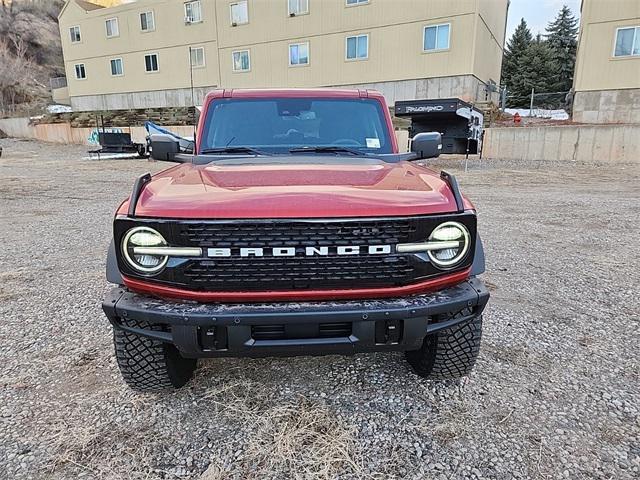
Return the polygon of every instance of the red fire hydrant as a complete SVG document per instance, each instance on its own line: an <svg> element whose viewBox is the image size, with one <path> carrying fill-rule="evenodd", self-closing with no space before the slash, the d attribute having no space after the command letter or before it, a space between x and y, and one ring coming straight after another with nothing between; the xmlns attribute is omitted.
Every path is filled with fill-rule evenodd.
<svg viewBox="0 0 640 480"><path fill-rule="evenodd" d="M521 124L521 117L519 113L517 112L516 112L513 118L514 124L519 125Z"/></svg>

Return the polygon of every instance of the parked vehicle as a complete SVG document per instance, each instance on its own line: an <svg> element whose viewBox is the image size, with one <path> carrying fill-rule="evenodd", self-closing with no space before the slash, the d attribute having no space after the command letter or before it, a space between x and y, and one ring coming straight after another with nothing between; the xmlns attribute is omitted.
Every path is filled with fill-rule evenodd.
<svg viewBox="0 0 640 480"><path fill-rule="evenodd" d="M441 148L440 133L420 133L413 138L411 152L399 154L390 115L382 95L373 91L316 89L312 90L217 90L205 98L193 155L182 154L175 137L159 134L151 136L153 158L180 163L153 176L146 174L137 179L130 197L115 214L112 242L107 259L107 281L116 284L104 300L103 309L113 326L116 356L123 378L135 390L154 390L182 386L190 380L200 357L317 355L400 350L418 375L440 379L469 374L480 349L482 314L490 294L477 276L484 271L484 253L476 228L476 212L470 201L461 195L455 177L420 166L414 160L437 157Z"/></svg>

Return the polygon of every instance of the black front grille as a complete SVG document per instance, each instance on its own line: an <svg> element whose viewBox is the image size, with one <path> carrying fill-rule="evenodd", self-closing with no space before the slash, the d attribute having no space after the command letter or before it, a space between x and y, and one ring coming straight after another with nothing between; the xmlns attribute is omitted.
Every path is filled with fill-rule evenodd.
<svg viewBox="0 0 640 480"><path fill-rule="evenodd" d="M340 287L349 282L353 285L383 286L411 278L414 268L404 255L377 256L371 255L354 257L343 256L313 257L264 257L232 258L221 260L200 260L189 262L184 271L184 275L192 285L215 289L234 288L253 290L257 287L263 289L286 282L292 289L301 288L312 288L316 285Z"/></svg>
<svg viewBox="0 0 640 480"><path fill-rule="evenodd" d="M408 285L444 273L432 265L424 254L397 254L394 248L398 243L424 242L436 226L444 221L456 220L466 224L475 242L475 216L471 214L450 215L372 219L268 220L233 220L207 221L136 219L118 218L115 224L115 238L119 245L128 229L142 224L158 230L171 246L194 246L203 248L202 258L172 258L163 271L152 277L146 277L128 267L127 263L119 258L120 269L127 275L181 288L202 291L240 292L245 291L291 291L372 288L385 288ZM295 248L294 256L274 256L271 248ZM359 254L339 255L338 247L360 247ZM369 253L369 246L389 245L390 253ZM263 256L241 256L241 249L263 249ZM228 249L228 256L209 256L208 248ZM323 254L307 255L306 248L327 249ZM467 268L473 259L470 255L458 268Z"/></svg>
<svg viewBox="0 0 640 480"><path fill-rule="evenodd" d="M415 221L408 219L391 220L351 221L287 222L262 222L257 224L252 222L228 223L192 223L180 225L177 239L180 244L188 245L226 247L235 248L248 247L329 246L357 246L401 243L407 241L418 228Z"/></svg>

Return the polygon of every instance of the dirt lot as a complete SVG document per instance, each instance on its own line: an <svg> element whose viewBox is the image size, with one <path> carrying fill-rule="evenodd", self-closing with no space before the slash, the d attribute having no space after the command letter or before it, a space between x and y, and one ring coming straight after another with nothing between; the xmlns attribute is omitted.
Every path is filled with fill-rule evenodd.
<svg viewBox="0 0 640 480"><path fill-rule="evenodd" d="M4 153L0 161L0 471L0 478L99 478L112 479L201 478L403 478L638 478L640 472L639 262L640 170L626 167L602 169L580 166L477 164L465 175L457 161L448 164L480 211L479 223L487 252L488 272L484 277L494 294L486 312L483 346L475 372L459 383L429 382L412 375L401 354L285 359L228 359L202 362L195 380L180 392L160 395L136 395L121 382L112 351L111 330L99 306L107 286L103 273L113 211L129 192L135 175L166 166L140 160L82 161L85 149L3 139Z"/></svg>

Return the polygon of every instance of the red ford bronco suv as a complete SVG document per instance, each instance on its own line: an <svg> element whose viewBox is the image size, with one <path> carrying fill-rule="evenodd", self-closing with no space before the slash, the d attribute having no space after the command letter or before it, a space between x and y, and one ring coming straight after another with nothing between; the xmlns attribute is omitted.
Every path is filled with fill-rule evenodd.
<svg viewBox="0 0 640 480"><path fill-rule="evenodd" d="M134 389L147 391L182 386L192 377L199 357L351 354L359 352L402 350L417 375L439 379L463 376L472 369L480 348L482 316L489 294L477 275L484 271L484 255L476 227L476 213L472 204L461 195L455 177L417 165L417 160L439 156L439 133L420 133L412 139L412 152L399 153L390 115L382 94L363 90L217 90L205 98L192 153L181 153L176 138L161 133L150 138L153 158L180 163L153 176L146 174L136 180L131 197L118 208L113 225L113 239L107 258L107 280L116 285L104 299L103 308L114 329L115 353L123 378Z"/></svg>

